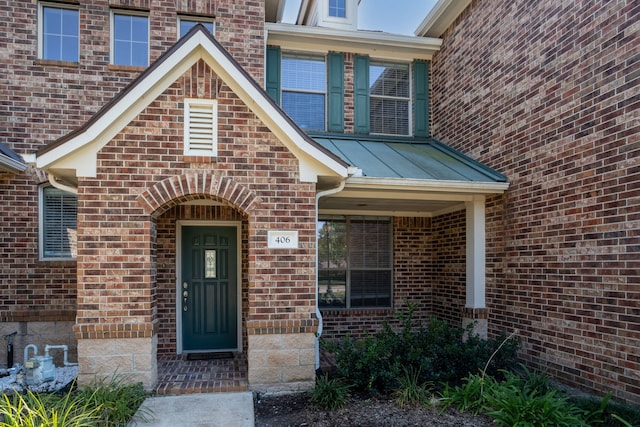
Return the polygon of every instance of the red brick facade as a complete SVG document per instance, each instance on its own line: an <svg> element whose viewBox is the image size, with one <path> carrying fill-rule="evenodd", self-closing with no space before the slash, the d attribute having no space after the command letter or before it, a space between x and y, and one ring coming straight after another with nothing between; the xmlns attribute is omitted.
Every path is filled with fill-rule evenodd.
<svg viewBox="0 0 640 427"><path fill-rule="evenodd" d="M639 233L640 147L638 113L640 34L637 30L640 8L637 2L476 1L469 6L443 36L442 50L434 57L432 72L433 136L508 175L511 186L505 196L487 199L487 293L490 331L517 329L522 340L522 356L530 365L542 367L563 380L588 390L613 393L616 397L638 402L640 391L639 335L640 315Z"/></svg>

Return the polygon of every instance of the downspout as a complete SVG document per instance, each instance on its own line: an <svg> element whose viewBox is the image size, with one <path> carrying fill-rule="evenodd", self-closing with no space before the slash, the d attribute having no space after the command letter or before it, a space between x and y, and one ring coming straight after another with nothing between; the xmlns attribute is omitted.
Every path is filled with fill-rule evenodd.
<svg viewBox="0 0 640 427"><path fill-rule="evenodd" d="M315 366L316 370L320 368L320 351L319 340L322 334L323 328L323 319L319 307L318 294L319 290L318 275L318 269L319 265L318 261L319 249L316 241L316 255L315 259L316 263L316 287L315 291L316 301L316 314L318 321L318 329L316 334L315 349ZM317 193L316 198L316 225L318 221L319 199L322 197L340 192L344 189L346 181L342 180L338 186L334 188Z"/></svg>
<svg viewBox="0 0 640 427"><path fill-rule="evenodd" d="M77 195L78 193L77 187L75 187L68 185L64 184L61 182L56 180L55 176L51 173L49 171L48 175L48 179L50 184L54 187L63 191L71 193Z"/></svg>

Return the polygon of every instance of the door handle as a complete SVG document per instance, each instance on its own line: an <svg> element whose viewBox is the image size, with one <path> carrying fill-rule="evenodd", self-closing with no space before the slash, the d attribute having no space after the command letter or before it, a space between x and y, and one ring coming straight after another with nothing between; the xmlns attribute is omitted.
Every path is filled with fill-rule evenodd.
<svg viewBox="0 0 640 427"><path fill-rule="evenodd" d="M188 284L187 282L183 282L183 290L184 288L183 295L183 311L188 311L188 307L187 300L189 293L187 289L188 289Z"/></svg>

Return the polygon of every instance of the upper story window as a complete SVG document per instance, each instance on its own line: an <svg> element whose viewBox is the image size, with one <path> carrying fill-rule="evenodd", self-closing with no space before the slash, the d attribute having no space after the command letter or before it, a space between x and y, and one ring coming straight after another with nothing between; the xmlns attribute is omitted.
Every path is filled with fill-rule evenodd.
<svg viewBox="0 0 640 427"><path fill-rule="evenodd" d="M326 66L324 57L283 54L281 71L282 77L281 97L283 110L302 128L306 130L325 130L326 126Z"/></svg>
<svg viewBox="0 0 640 427"><path fill-rule="evenodd" d="M328 5L328 17L346 18L346 0L329 0Z"/></svg>
<svg viewBox="0 0 640 427"><path fill-rule="evenodd" d="M409 64L384 63L371 61L369 70L370 119L370 132L375 134L406 135L410 134L411 100L409 70Z"/></svg>
<svg viewBox="0 0 640 427"><path fill-rule="evenodd" d="M75 258L77 237L77 196L66 192L49 185L45 185L40 188L40 208L39 212L40 228L40 237L39 242L41 259L50 260Z"/></svg>
<svg viewBox="0 0 640 427"><path fill-rule="evenodd" d="M40 58L48 60L54 60L75 62L79 62L79 10L60 5L46 4L40 4Z"/></svg>
<svg viewBox="0 0 640 427"><path fill-rule="evenodd" d="M366 217L334 216L330 217L321 217L317 225L318 253L318 299L320 307L333 308L390 307L392 300L392 227L390 218Z"/></svg>
<svg viewBox="0 0 640 427"><path fill-rule="evenodd" d="M114 11L112 14L112 63L119 65L142 66L147 66L149 61L149 29L148 16L138 13Z"/></svg>
<svg viewBox="0 0 640 427"><path fill-rule="evenodd" d="M193 17L178 17L178 38L182 37L197 24L202 24L212 35L214 32L214 23L212 19L208 19L204 18L200 19Z"/></svg>

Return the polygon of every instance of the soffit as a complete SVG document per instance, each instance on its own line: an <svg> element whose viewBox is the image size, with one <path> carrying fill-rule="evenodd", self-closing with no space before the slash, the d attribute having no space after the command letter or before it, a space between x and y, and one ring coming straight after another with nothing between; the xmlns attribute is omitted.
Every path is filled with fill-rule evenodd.
<svg viewBox="0 0 640 427"><path fill-rule="evenodd" d="M375 58L395 60L407 60L420 59L429 60L440 48L442 41L436 38L419 37L399 35L381 32L360 30L356 31L277 23L266 23L265 28L267 35L267 44L277 46L287 50L321 53L326 53L330 51L345 52L367 55Z"/></svg>

